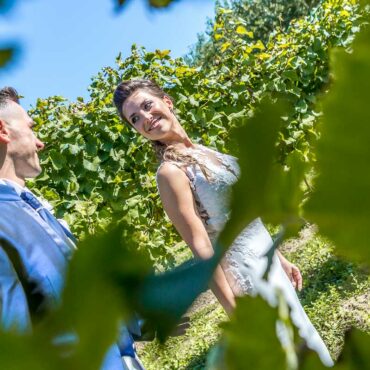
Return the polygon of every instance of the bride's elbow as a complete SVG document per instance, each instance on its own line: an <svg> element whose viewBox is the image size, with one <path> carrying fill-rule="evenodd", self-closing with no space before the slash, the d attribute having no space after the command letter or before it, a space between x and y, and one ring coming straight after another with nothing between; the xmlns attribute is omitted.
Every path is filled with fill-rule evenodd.
<svg viewBox="0 0 370 370"><path fill-rule="evenodd" d="M214 251L211 245L200 245L200 243L192 243L191 247L190 247L195 257L200 259L205 260L210 258L214 255Z"/></svg>

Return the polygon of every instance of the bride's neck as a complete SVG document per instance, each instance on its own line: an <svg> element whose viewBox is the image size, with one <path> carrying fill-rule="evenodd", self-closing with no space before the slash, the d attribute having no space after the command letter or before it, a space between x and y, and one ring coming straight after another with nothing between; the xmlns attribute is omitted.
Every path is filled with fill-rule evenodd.
<svg viewBox="0 0 370 370"><path fill-rule="evenodd" d="M193 145L187 134L184 129L180 126L177 126L173 131L170 137L167 138L163 140L161 140L161 143L167 146L173 146L179 148L185 148L192 147Z"/></svg>

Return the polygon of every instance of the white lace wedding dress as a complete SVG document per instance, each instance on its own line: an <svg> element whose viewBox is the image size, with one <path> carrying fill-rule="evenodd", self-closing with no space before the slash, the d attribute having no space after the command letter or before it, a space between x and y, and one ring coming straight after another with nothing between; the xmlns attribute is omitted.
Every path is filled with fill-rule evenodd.
<svg viewBox="0 0 370 370"><path fill-rule="evenodd" d="M247 294L254 295L259 293L273 305L276 300L275 288L280 288L291 310L291 319L297 327L300 335L306 342L307 346L317 352L323 363L327 366L332 366L333 362L326 346L306 314L288 277L281 266L279 259L275 254L268 278L266 283L262 279L267 266L267 259L265 255L272 245L272 239L261 220L257 218L246 227L235 240L225 255L221 264L226 276L235 295L239 296ZM213 245L228 219L230 188L236 181L240 171L235 157L223 154L203 146L198 145L186 151L200 164L187 165L177 162L170 162L184 170L188 177L193 194L198 213L202 219L210 239Z"/></svg>

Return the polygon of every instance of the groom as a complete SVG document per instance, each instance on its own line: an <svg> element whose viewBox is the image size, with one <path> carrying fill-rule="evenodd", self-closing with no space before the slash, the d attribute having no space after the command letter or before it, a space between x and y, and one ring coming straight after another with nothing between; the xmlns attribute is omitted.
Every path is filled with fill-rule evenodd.
<svg viewBox="0 0 370 370"><path fill-rule="evenodd" d="M16 249L24 267L25 280L33 285L33 292L37 293L40 303L37 307L38 311L60 299L66 271L70 259L75 249L75 240L66 224L59 222L50 212L51 206L44 202L40 202L25 185L25 178L33 178L39 175L41 171L38 155L38 151L43 149L44 145L36 136L32 129L33 121L27 113L19 104L17 92L12 88L8 87L0 90L0 327L4 330L15 330L22 333L30 330L31 326L30 311L30 303L26 297L26 292L22 285L24 279L16 274L16 270L3 247L7 241ZM120 342L120 348L116 345L112 346L107 353L103 363L102 370L142 369L141 365L136 356L132 339L127 330L123 330L124 334Z"/></svg>

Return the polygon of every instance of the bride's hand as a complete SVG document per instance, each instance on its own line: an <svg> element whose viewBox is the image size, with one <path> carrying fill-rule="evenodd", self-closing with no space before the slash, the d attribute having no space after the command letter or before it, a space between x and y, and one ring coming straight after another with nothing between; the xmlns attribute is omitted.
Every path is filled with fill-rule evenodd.
<svg viewBox="0 0 370 370"><path fill-rule="evenodd" d="M300 292L302 288L303 279L302 281L302 276L298 267L289 261L279 253L278 256L279 254L280 261L284 270L295 289L298 289Z"/></svg>

